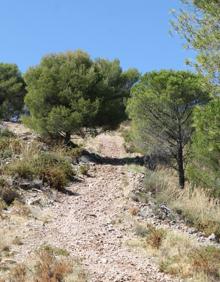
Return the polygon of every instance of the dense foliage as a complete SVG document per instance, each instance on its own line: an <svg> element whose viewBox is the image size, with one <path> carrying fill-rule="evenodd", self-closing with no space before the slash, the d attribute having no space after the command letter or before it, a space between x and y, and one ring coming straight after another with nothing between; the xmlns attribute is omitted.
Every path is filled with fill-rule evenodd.
<svg viewBox="0 0 220 282"><path fill-rule="evenodd" d="M185 182L184 167L186 152L185 147L191 139L193 130L192 123L192 115L194 106L199 103L203 103L208 100L208 94L203 88L204 81L202 77L196 75L189 72L181 71L168 71L164 71L147 73L142 78L140 82L133 87L132 91L132 95L129 100L127 109L137 135L140 140L139 145L148 153L156 152L160 151L168 155L175 160L174 167L178 170L179 176L179 183L182 188Z"/></svg>
<svg viewBox="0 0 220 282"><path fill-rule="evenodd" d="M120 122L124 117L124 107L123 97L128 96L132 85L138 78L138 72L134 70L123 73L118 61L109 62L101 59L94 62L87 53L81 51L71 52L51 55L44 57L39 65L28 70L25 76L28 93L25 99L25 103L30 111L30 117L24 119L25 123L40 133L45 135L60 136L65 136L66 142L68 142L72 133L79 131L83 127L102 125Z"/></svg>
<svg viewBox="0 0 220 282"><path fill-rule="evenodd" d="M126 101L130 94L130 90L134 83L138 81L139 77L139 72L135 69L130 69L127 71L123 72L119 60L110 61L103 59L98 59L94 62L97 67L101 76L101 80L98 86L97 94L100 102L100 106L97 114L95 120L95 124L100 125L116 125L120 122L127 118L125 108Z"/></svg>
<svg viewBox="0 0 220 282"><path fill-rule="evenodd" d="M212 194L220 196L220 129L220 99L217 98L204 107L198 107L195 112L194 119L195 134L194 134L192 146L192 160L189 169L189 175L192 181L197 184L202 184L203 188L204 187L212 188Z"/></svg>
<svg viewBox="0 0 220 282"><path fill-rule="evenodd" d="M23 107L24 103L25 88L25 84L21 74L16 65L12 64L8 64L0 63L0 117L6 119L8 119L14 114L21 111Z"/></svg>

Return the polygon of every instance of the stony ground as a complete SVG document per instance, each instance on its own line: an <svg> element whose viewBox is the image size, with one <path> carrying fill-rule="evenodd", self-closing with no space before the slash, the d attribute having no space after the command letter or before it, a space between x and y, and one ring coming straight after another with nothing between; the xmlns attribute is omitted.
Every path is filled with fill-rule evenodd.
<svg viewBox="0 0 220 282"><path fill-rule="evenodd" d="M47 244L63 248L67 250L74 256L78 257L82 260L82 264L88 273L88 281L100 282L115 281L130 281L134 282L157 281L173 281L175 280L159 272L152 258L148 258L144 252L130 247L128 242L134 238L135 219L131 214L132 202L128 196L130 192L140 181L142 174L130 171L127 166L111 165L94 165L90 166L89 175L74 183L68 188L75 194L71 196L63 194L58 194L55 201L43 210L44 219L39 220L39 215L25 223L20 231L22 238L23 245L14 246L15 258L18 261L22 261L38 247L43 244ZM101 134L94 140L90 140L88 147L103 156L118 158L127 156L123 146L123 140L120 136L113 134ZM39 213L37 206L33 211Z"/></svg>

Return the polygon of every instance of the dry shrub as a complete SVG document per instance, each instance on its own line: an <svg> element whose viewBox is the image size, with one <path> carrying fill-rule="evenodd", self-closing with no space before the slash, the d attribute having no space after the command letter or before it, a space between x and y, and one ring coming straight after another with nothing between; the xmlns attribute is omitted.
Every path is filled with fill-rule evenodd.
<svg viewBox="0 0 220 282"><path fill-rule="evenodd" d="M10 275L10 282L27 282L27 270L25 265L23 264L18 264L11 270Z"/></svg>
<svg viewBox="0 0 220 282"><path fill-rule="evenodd" d="M207 235L214 233L218 237L220 237L220 205L219 200L214 199L209 197L205 191L201 189L196 189L192 192L187 186L184 191L178 191L178 195L176 194L173 198L174 193L171 189L167 191L170 196L169 205L174 209L181 213L188 223L196 227L201 231L202 231ZM168 192L171 191L171 193Z"/></svg>
<svg viewBox="0 0 220 282"><path fill-rule="evenodd" d="M44 246L37 251L36 256L29 258L26 264L20 264L12 268L8 276L10 279L5 281L16 282L65 282L87 282L87 277L85 273L82 269L80 265L76 260L72 260L63 256L64 250L54 247L49 246Z"/></svg>
<svg viewBox="0 0 220 282"><path fill-rule="evenodd" d="M148 246L149 245L154 248L159 249L162 243L166 236L166 231L164 229L160 228L156 228L152 225L148 225L148 230L146 238L146 242Z"/></svg>
<svg viewBox="0 0 220 282"><path fill-rule="evenodd" d="M165 229L159 228L154 227L152 224L142 225L138 224L135 229L135 234L140 237L144 238L144 244L146 247L150 247L149 246L155 249L159 249L165 238L167 233Z"/></svg>
<svg viewBox="0 0 220 282"><path fill-rule="evenodd" d="M52 254L46 251L40 251L39 254L39 260L36 267L36 272L34 281L37 282L56 282L63 281L64 277L72 271L72 267L71 263L64 260L57 260L55 256Z"/></svg>
<svg viewBox="0 0 220 282"><path fill-rule="evenodd" d="M130 210L129 211L132 216L136 216L138 214L139 210L139 208L137 207L132 207L128 209Z"/></svg>

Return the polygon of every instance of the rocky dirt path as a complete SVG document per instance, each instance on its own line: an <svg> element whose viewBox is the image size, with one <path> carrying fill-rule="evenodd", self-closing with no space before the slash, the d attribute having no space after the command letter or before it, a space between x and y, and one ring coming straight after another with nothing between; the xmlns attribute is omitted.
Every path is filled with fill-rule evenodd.
<svg viewBox="0 0 220 282"><path fill-rule="evenodd" d="M74 196L59 194L59 197L52 206L48 208L48 212L53 215L51 219L47 224L33 223L29 223L28 230L23 241L23 245L19 246L17 258L21 260L42 244L47 244L67 249L73 256L82 258L82 263L88 274L88 281L101 282L116 282L129 281L133 282L158 281L175 281L162 273L161 274L150 258L140 251L136 251L128 246L127 242L134 237L134 222L129 211L130 205L128 194L134 187L137 183L140 176L136 173L129 172L126 166L100 165L92 165L89 172L90 176L83 178L81 182L74 183L69 189L77 194ZM123 139L119 136L103 134L97 137L95 141L90 143L90 148L105 156L112 157L122 157L126 156L123 145Z"/></svg>

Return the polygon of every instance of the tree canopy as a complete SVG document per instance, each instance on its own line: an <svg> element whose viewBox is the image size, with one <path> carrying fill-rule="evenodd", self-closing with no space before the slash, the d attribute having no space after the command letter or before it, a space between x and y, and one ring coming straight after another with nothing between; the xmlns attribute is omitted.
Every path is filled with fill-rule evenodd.
<svg viewBox="0 0 220 282"><path fill-rule="evenodd" d="M0 117L6 119L10 118L16 111L21 111L24 104L24 96L26 92L25 89L25 84L21 74L17 66L13 64L10 64L0 63Z"/></svg>
<svg viewBox="0 0 220 282"><path fill-rule="evenodd" d="M149 153L162 151L168 155L175 161L174 166L177 170L179 174L179 183L182 188L185 182L185 177L184 173L185 167L184 163L185 159L185 147L190 140L193 130L191 125L193 109L196 104L201 103L208 100L208 95L205 89L203 89L204 80L202 77L186 71L169 71L166 70L157 72L151 72L144 75L139 83L134 86L132 90L132 95L128 102L127 110L132 121L137 137L139 137L139 144L145 152Z"/></svg>
<svg viewBox="0 0 220 282"><path fill-rule="evenodd" d="M135 69L130 69L127 71L123 72L119 60L110 61L103 59L96 59L95 63L102 77L102 78L98 86L97 94L99 98L100 104L99 110L96 116L96 124L101 125L112 125L117 124L127 118L125 110L125 105L128 98L130 94L130 90L133 85L139 78L139 72Z"/></svg>
<svg viewBox="0 0 220 282"><path fill-rule="evenodd" d="M25 103L30 111L30 117L24 119L25 123L37 131L42 134L56 136L65 136L67 143L70 138L71 133L75 132L84 126L89 127L89 126L102 125L106 123L119 122L124 116L123 109L124 111L123 97L128 95L133 84L138 78L138 71L130 71L123 73L118 60L112 62L100 59L93 61L88 54L82 51L77 51L58 54L54 54L44 57L39 65L29 69L25 75L28 93L25 99Z"/></svg>
<svg viewBox="0 0 220 282"><path fill-rule="evenodd" d="M173 21L173 26L177 31L186 41L186 46L192 48L198 52L196 67L208 76L220 88L220 4L219 0L182 0L183 4L185 4L185 8L175 15L177 16L176 21Z"/></svg>

